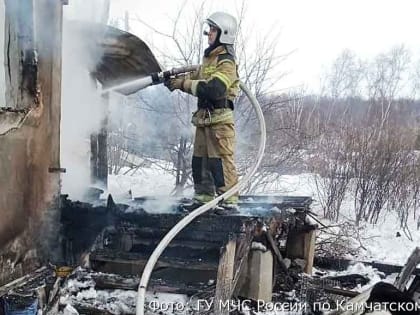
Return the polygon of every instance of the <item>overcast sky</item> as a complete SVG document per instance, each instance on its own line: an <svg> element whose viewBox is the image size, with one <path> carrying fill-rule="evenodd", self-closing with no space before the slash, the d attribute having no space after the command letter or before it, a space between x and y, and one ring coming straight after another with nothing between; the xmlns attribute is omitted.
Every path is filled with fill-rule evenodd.
<svg viewBox="0 0 420 315"><path fill-rule="evenodd" d="M418 34L420 27L420 0L249 0L245 2L247 10L245 21L245 29L251 29L250 36L257 34L265 35L271 30L276 34L280 33L278 48L280 55L296 50L283 67L290 75L280 83L285 88L303 83L312 89L316 89L319 82L319 77L325 67L329 66L343 49L349 48L362 58L371 58L380 53L388 51L393 46L403 44L411 50L416 60L420 54L420 38ZM111 18L122 18L127 10L132 18L137 17L164 33L171 33L172 21L183 6L184 17L191 13L203 1L199 0L111 0ZM130 21L131 31L151 45L164 46L168 40L156 35L143 25L132 19ZM224 11L236 15L242 0L206 0L206 6L209 12ZM92 0L91 3L104 0Z"/></svg>
<svg viewBox="0 0 420 315"><path fill-rule="evenodd" d="M316 88L322 69L330 64L344 48L353 49L359 56L368 58L388 50L394 45L404 44L411 49L415 57L420 55L420 37L418 33L420 29L420 0L414 0L249 0L245 2L248 9L245 22L247 26L252 25L256 32L266 33L271 27L281 31L278 48L282 54L297 49L284 66L291 73L288 79L283 82L284 86L305 83L311 88ZM202 1L196 0L185 1L181 0L112 0L111 13L113 17L123 16L126 9L132 15L137 14L140 18L163 32L169 32L171 21L184 3L186 12ZM239 1L213 0L207 0L210 12L220 10L228 12L235 15ZM135 33L146 41L150 40L150 32L134 20L131 25Z"/></svg>

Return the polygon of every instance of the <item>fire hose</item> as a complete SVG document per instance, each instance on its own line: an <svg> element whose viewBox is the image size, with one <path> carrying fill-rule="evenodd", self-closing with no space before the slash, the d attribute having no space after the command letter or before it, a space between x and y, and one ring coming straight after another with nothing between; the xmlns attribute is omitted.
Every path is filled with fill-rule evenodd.
<svg viewBox="0 0 420 315"><path fill-rule="evenodd" d="M224 193L213 200L201 206L190 213L177 223L163 238L157 246L149 258L143 271L138 290L136 308L136 315L144 315L145 297L147 286L153 269L159 258L165 249L178 233L196 218L218 205L221 202L238 192L251 178L255 173L261 162L264 152L266 140L266 129L265 122L262 110L258 101L244 83L240 82L240 87L251 103L256 112L259 123L260 131L260 142L256 160L250 171L234 186ZM113 90L117 90L122 88L135 86L139 90L151 85L158 84L171 77L181 73L191 72L196 70L199 66L190 66L181 68L175 68L171 70L153 74L149 76L110 88L102 91L105 93Z"/></svg>

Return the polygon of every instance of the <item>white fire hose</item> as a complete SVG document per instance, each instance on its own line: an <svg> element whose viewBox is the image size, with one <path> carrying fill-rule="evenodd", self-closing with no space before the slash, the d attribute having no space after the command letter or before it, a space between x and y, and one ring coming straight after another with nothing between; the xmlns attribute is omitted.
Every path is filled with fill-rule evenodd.
<svg viewBox="0 0 420 315"><path fill-rule="evenodd" d="M240 81L240 87L250 101L256 111L259 122L260 130L260 141L257 158L251 169L235 186L213 200L199 207L186 216L175 225L164 237L152 253L143 271L138 290L136 309L136 315L144 315L145 297L147 287L151 274L156 263L163 252L168 245L180 231L196 218L202 214L213 208L220 202L228 198L238 192L250 179L255 173L261 162L264 152L266 140L266 128L263 113L259 104L256 98L246 86Z"/></svg>

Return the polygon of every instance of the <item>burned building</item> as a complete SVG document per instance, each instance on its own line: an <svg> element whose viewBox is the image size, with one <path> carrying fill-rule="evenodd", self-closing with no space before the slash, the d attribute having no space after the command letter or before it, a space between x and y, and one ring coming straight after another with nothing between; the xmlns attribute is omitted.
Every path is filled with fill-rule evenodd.
<svg viewBox="0 0 420 315"><path fill-rule="evenodd" d="M34 267L32 263L42 255L42 248L49 238L55 238L49 224L42 225L48 211L56 211L59 198L60 166L60 122L62 11L63 2L58 0L38 0L34 1L6 0L4 4L4 42L5 82L5 103L0 105L0 244L1 251L0 268L0 284ZM53 213L47 218L55 218Z"/></svg>
<svg viewBox="0 0 420 315"><path fill-rule="evenodd" d="M116 205L110 198L106 204L95 205L73 202L60 195L60 175L67 170L60 160L60 133L63 6L67 1L53 0L5 0L4 60L5 64L5 103L0 105L0 252L0 285L21 276L12 286L6 285L0 293L5 296L17 283L32 286L32 279L40 279L46 292L54 292L54 283L61 270L40 266L44 262L51 261L76 266L80 263L80 256L87 255L90 265L97 271L110 271L133 275L142 268L161 237L178 221L187 214L181 203L174 203L176 210L169 214L154 216L144 211L139 200L128 206L134 213L127 210L127 205ZM259 211L247 215L227 216L209 215L198 220L176 239L160 262L160 267L201 271L202 276L207 273L216 278L215 296L219 299L230 297L234 290L248 297L271 299L274 265L287 271L288 267L279 248L279 234L290 239L283 244L287 258L300 260L301 269L311 273L315 235L313 226L304 222L311 202L310 198L281 198L268 201L254 196L241 198L243 208ZM104 37L91 45L100 45L103 54L94 68L88 69L94 81L98 81L105 87L131 79L143 74L160 71L159 65L144 43L133 35L108 27L93 25L89 29L94 31L99 28ZM106 119L101 134L91 136L91 176L106 180ZM60 304L56 300L46 301L41 289L36 299L43 309ZM303 213L304 217L289 221L282 215L289 209ZM264 291L248 284L265 282ZM251 246L256 246L256 254L250 255ZM22 276L35 269L35 276ZM119 91L128 94L133 90Z"/></svg>
<svg viewBox="0 0 420 315"><path fill-rule="evenodd" d="M1 8L4 18L4 51L5 101L0 107L0 217L0 284L35 268L37 263L46 259L59 260L61 256L61 246L59 242L60 175L66 171L65 165L61 165L60 123L61 119L63 15L63 7L69 1L59 0L42 0L24 1L6 0L1 2ZM86 70L91 73L92 80L98 80L103 86L129 79L142 74L160 70L156 60L142 41L132 35L113 28L108 28L98 25L74 24L74 28L90 29L93 40L85 43L89 47L102 53L96 64ZM106 159L106 128L104 124L101 133L91 135L92 143L91 172L92 178L106 181L107 170Z"/></svg>

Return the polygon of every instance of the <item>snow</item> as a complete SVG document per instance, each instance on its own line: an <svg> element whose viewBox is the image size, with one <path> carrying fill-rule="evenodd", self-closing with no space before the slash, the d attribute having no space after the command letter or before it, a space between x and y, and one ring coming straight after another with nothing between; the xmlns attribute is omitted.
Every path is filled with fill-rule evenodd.
<svg viewBox="0 0 420 315"><path fill-rule="evenodd" d="M122 290L118 289L112 290L99 290L95 289L95 281L91 278L95 274L101 273L91 273L81 268L79 268L74 271L80 275L76 278L67 280L62 290L62 295L60 299L60 304L66 306L61 314L68 315L78 314L73 305L77 305L93 306L99 309L106 310L114 314L134 314L137 300L137 291L131 290ZM184 314L181 312L174 312L174 307L188 304L189 299L186 295L178 294L164 293L156 292L158 293L147 292L146 296L145 305L156 314L166 315L173 314Z"/></svg>
<svg viewBox="0 0 420 315"><path fill-rule="evenodd" d="M116 175L109 175L108 180L108 191L116 200L121 199L134 198L147 196L160 197L170 196L175 186L175 177L156 164L152 164L149 168L143 168L134 173L125 167Z"/></svg>
<svg viewBox="0 0 420 315"><path fill-rule="evenodd" d="M356 263L349 266L346 270L337 272L333 271L328 273L327 276L336 276L352 274L356 274L361 275L367 277L370 281L366 285L352 289L357 291L362 292L371 287L375 284L381 281L389 283L393 283L397 275L398 274L392 274L386 277L385 277L384 273L380 272L375 268L371 266L360 263Z"/></svg>
<svg viewBox="0 0 420 315"><path fill-rule="evenodd" d="M298 175L283 175L279 177L277 175L273 175L273 180L266 180L270 183L256 189L255 194L270 195L300 196L308 196L316 199L317 195L316 190L316 186L314 180L314 175L310 173L303 173Z"/></svg>
<svg viewBox="0 0 420 315"><path fill-rule="evenodd" d="M386 263L404 265L411 253L420 243L420 233L417 229L416 223L412 219L410 223L410 232L411 230L413 240L411 242L400 228L398 220L395 214L391 213L387 213L385 217L376 225L368 224L364 234L365 239L364 244L367 250L361 253L360 258ZM397 237L397 232L399 232L401 236Z"/></svg>

